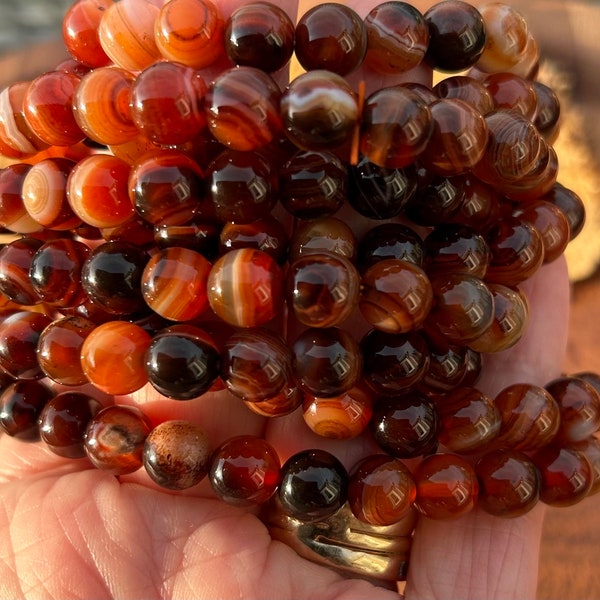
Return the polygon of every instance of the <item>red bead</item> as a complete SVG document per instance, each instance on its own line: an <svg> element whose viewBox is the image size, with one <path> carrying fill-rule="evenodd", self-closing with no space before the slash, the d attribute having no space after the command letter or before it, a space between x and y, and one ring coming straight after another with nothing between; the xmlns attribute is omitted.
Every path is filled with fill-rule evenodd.
<svg viewBox="0 0 600 600"><path fill-rule="evenodd" d="M24 441L39 441L38 419L45 405L54 395L48 386L36 380L27 381L21 380L4 387L0 396L0 426L3 432Z"/></svg>
<svg viewBox="0 0 600 600"><path fill-rule="evenodd" d="M277 453L271 445L263 439L253 436L245 435L229 439L223 443L213 452L210 463L209 478L210 484L218 498L230 504L241 506L249 506L266 502L276 491L280 478L280 461Z"/></svg>
<svg viewBox="0 0 600 600"><path fill-rule="evenodd" d="M289 386L274 397L256 402L250 401L244 401L244 404L253 412L263 417L272 418L287 415L292 413L301 406L303 399L303 395L297 387Z"/></svg>
<svg viewBox="0 0 600 600"><path fill-rule="evenodd" d="M0 169L0 226L16 233L26 234L38 231L43 227L31 217L25 208L21 195L23 182L26 175L32 166L27 164L16 163Z"/></svg>
<svg viewBox="0 0 600 600"><path fill-rule="evenodd" d="M495 73L489 75L483 82L484 86L488 89L493 100L496 109L512 110L524 116L529 119L533 120L537 109L537 96L532 82L520 76L510 73Z"/></svg>
<svg viewBox="0 0 600 600"><path fill-rule="evenodd" d="M481 81L464 75L456 75L445 78L434 86L433 90L438 97L444 99L452 99L461 100L470 106L483 116L490 112L494 109L494 103L490 93Z"/></svg>
<svg viewBox="0 0 600 600"><path fill-rule="evenodd" d="M575 446L578 451L582 452L589 462L593 470L593 481L592 486L587 495L597 494L600 490L600 441L597 437L593 436L582 442L577 443Z"/></svg>
<svg viewBox="0 0 600 600"><path fill-rule="evenodd" d="M29 276L31 265L36 252L44 243L40 240L29 237L23 237L9 243L0 248L0 291L2 295L17 304L28 306L39 304L42 300L36 291Z"/></svg>

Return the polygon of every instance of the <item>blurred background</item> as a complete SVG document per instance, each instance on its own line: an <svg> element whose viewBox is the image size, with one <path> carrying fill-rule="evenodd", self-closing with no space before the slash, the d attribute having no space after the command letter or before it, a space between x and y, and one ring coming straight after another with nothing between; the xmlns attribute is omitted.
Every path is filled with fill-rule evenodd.
<svg viewBox="0 0 600 600"><path fill-rule="evenodd" d="M586 204L588 220L584 233L569 246L567 257L573 285L573 304L570 318L571 332L564 372L591 370L600 371L600 279L597 274L600 261L600 114L600 0L504 0L520 9L541 46L543 60L540 78L560 92L563 111L561 134L555 147L560 161L559 181L577 192ZM588 499L574 507L548 510L543 536L538 593L539 600L599 600L600 593L600 495ZM0 87L18 79L30 78L57 64L64 55L60 41L60 21L71 0L0 0Z"/></svg>

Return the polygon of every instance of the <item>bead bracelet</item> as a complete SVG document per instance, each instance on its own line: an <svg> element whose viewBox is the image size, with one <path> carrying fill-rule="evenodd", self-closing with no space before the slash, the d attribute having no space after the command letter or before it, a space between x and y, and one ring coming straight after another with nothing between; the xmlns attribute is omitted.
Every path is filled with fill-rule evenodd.
<svg viewBox="0 0 600 600"><path fill-rule="evenodd" d="M368 554L378 527L400 527L380 576L394 580L405 576L415 513L436 519L461 516L478 504L492 515L514 517L528 512L539 500L556 506L573 504L599 489L600 378L590 372L557 379L542 387L525 383L507 387L491 399L477 389L485 355L513 348L527 328L529 305L519 286L545 264L556 260L585 223L582 199L557 182L558 160L552 147L561 108L554 92L536 80L538 48L521 15L498 2L478 9L457 0L442 1L423 14L404 2L381 3L363 19L343 4L327 3L306 12L295 25L277 6L263 2L245 4L226 17L210 1L80 0L64 15L63 38L72 58L32 81L7 86L0 102L0 152L14 162L0 171L0 224L19 237L0 248L0 290L3 300L0 328L0 427L12 437L42 441L60 457L86 458L95 466L122 477L143 467L152 480L168 490L188 489L207 477L217 498L238 505L262 504L275 538L301 540L314 551L317 525L326 521L345 545L349 518L363 534L359 545ZM323 437L349 439L365 434L380 449L347 471L337 457L320 449L306 449L281 462L276 450L264 439L246 435L224 441L215 450L204 429L181 419L157 423L117 398L148 386L162 397L182 402L224 389L260 416L279 417L301 409L306 425ZM369 72L393 79L421 65L450 74L433 88L418 81L369 90ZM293 54L305 71L283 88L279 82ZM80 388L88 383L108 396L102 402ZM424 457L410 470L404 460ZM357 234L348 223L367 225ZM376 572L371 552L367 574Z"/></svg>

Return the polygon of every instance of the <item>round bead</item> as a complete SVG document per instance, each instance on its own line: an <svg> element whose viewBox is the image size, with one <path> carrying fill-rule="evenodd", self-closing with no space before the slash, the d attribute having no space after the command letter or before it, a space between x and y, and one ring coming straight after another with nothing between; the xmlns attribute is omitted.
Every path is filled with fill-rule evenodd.
<svg viewBox="0 0 600 600"><path fill-rule="evenodd" d="M91 419L86 428L84 446L87 456L95 467L114 475L122 475L134 472L142 466L142 456L145 440L151 429L149 421L139 409L130 406L112 405L101 410Z"/></svg>
<svg viewBox="0 0 600 600"><path fill-rule="evenodd" d="M278 492L282 507L286 514L301 521L314 521L324 519L332 515L343 506L347 499L348 485L348 475L344 467L336 457L323 450L314 449L302 451L290 457L283 465L281 471L281 480Z"/></svg>
<svg viewBox="0 0 600 600"><path fill-rule="evenodd" d="M539 81L532 82L537 100L534 123L538 131L548 143L552 143L556 140L560 128L559 123L561 111L560 101L556 93L550 87Z"/></svg>
<svg viewBox="0 0 600 600"><path fill-rule="evenodd" d="M150 384L163 395L176 400L189 400L200 396L209 390L219 375L220 355L211 338L200 328L188 325L175 325L159 332L152 340L146 351L145 358L146 369Z"/></svg>
<svg viewBox="0 0 600 600"><path fill-rule="evenodd" d="M567 188L559 183L555 183L550 191L542 197L542 200L547 201L556 206L564 213L569 224L570 234L569 240L575 239L581 231L585 222L585 207L581 198L572 190Z"/></svg>
<svg viewBox="0 0 600 600"><path fill-rule="evenodd" d="M24 441L39 441L38 419L44 406L54 395L48 386L36 380L19 380L3 388L0 398L0 428L8 435Z"/></svg>
<svg viewBox="0 0 600 600"><path fill-rule="evenodd" d="M533 121L537 108L537 97L533 83L526 79L512 73L494 73L483 79L483 84L489 91L496 109L510 110L522 115Z"/></svg>
<svg viewBox="0 0 600 600"><path fill-rule="evenodd" d="M0 292L11 301L24 306L30 306L40 303L42 300L33 287L29 274L33 258L38 249L43 245L43 241L29 237L23 237L9 243L0 248Z"/></svg>
<svg viewBox="0 0 600 600"><path fill-rule="evenodd" d="M185 248L199 252L209 260L213 260L219 254L219 229L215 224L199 220L180 225L166 225L162 224L154 226L154 241L159 249L165 249L171 247L180 247Z"/></svg>
<svg viewBox="0 0 600 600"><path fill-rule="evenodd" d="M131 393L143 387L148 381L148 376L145 369L145 353L152 340L151 336L140 326L126 321L112 321L100 325L87 335L81 347L81 366L90 383L99 389L109 394L116 395L122 395Z"/></svg>
<svg viewBox="0 0 600 600"><path fill-rule="evenodd" d="M280 311L282 303L283 277L281 269L272 257L264 252L250 248L229 251L214 264L209 274L207 286L209 302L214 312L225 322L238 327L254 327L266 324Z"/></svg>
<svg viewBox="0 0 600 600"><path fill-rule="evenodd" d="M83 393L77 392L64 392L57 395L45 404L39 418L39 429L41 438L53 453L69 458L82 458L86 456L84 446L86 429L89 422L99 411L103 406L97 400Z"/></svg>
<svg viewBox="0 0 600 600"><path fill-rule="evenodd" d="M587 495L597 494L600 490L600 440L596 437L591 437L586 440L577 444L576 449L582 452L589 462L593 470L593 483Z"/></svg>
<svg viewBox="0 0 600 600"><path fill-rule="evenodd" d="M358 266L360 271L364 272L375 263L383 260L394 259L406 261L422 267L424 262L425 252L421 237L411 228L399 223L383 223L372 228L361 238L358 250Z"/></svg>
<svg viewBox="0 0 600 600"><path fill-rule="evenodd" d="M16 163L0 169L0 226L16 233L26 234L38 231L42 228L40 224L32 218L26 210L21 195L23 182L26 175L31 168L31 165L20 163Z"/></svg>
<svg viewBox="0 0 600 600"><path fill-rule="evenodd" d="M385 455L372 455L363 459L356 464L350 472L348 499L350 507L353 513L360 521L377 526L393 525L408 515L416 498L416 485L411 473L401 460L395 459Z"/></svg>
<svg viewBox="0 0 600 600"><path fill-rule="evenodd" d="M417 194L413 195L406 204L404 211L405 215L416 225L427 227L433 227L453 221L464 201L465 193L463 186L464 182L464 176L447 177L440 175L428 176Z"/></svg>
<svg viewBox="0 0 600 600"><path fill-rule="evenodd" d="M175 321L188 321L201 315L208 306L208 301L206 288L211 267L209 261L198 252L184 248L172 247L160 251L153 255L144 268L141 280L141 288L144 300L151 309L163 317Z"/></svg>
<svg viewBox="0 0 600 600"><path fill-rule="evenodd" d="M416 388L431 395L443 394L457 388L463 381L467 372L468 358L468 347L450 344L444 340L436 339L426 339L430 352L429 368Z"/></svg>
<svg viewBox="0 0 600 600"><path fill-rule="evenodd" d="M490 229L500 218L500 202L501 196L493 187L472 176L468 175L462 177L462 183L461 187L462 195L458 208L450 215L450 222L470 227L478 233L483 233Z"/></svg>
<svg viewBox="0 0 600 600"><path fill-rule="evenodd" d="M301 406L303 399L303 395L297 387L289 386L278 394L268 399L256 402L248 401L244 401L244 404L253 412L263 417L272 418L290 414Z"/></svg>
<svg viewBox="0 0 600 600"><path fill-rule="evenodd" d="M473 509L477 500L479 488L477 478L473 467L464 459L459 456L451 454L435 454L424 459L414 472L417 488L417 498L415 504L416 508L425 516L432 519L448 519L460 517Z"/></svg>
<svg viewBox="0 0 600 600"><path fill-rule="evenodd" d="M433 91L440 99L451 99L460 100L466 103L483 116L490 112L494 109L494 103L490 93L482 82L472 77L466 76L456 75L445 78L433 87Z"/></svg>
<svg viewBox="0 0 600 600"><path fill-rule="evenodd" d="M276 490L280 479L280 461L277 453L271 445L263 439L248 435L231 438L220 445L212 454L208 476L212 488L219 499L231 504L242 506L248 506L264 503L272 497Z"/></svg>
<svg viewBox="0 0 600 600"><path fill-rule="evenodd" d="M152 480L162 487L173 490L181 490L189 488L199 483L207 474L210 464L211 448L209 439L204 430L190 422L178 420L164 421L154 428L146 437L143 453L143 464L146 471Z"/></svg>
<svg viewBox="0 0 600 600"><path fill-rule="evenodd" d="M351 228L347 223L334 217L325 217L301 222L295 227L290 240L289 251L289 259L290 263L307 254L328 252L343 256L351 260L355 257L357 249L357 241Z"/></svg>

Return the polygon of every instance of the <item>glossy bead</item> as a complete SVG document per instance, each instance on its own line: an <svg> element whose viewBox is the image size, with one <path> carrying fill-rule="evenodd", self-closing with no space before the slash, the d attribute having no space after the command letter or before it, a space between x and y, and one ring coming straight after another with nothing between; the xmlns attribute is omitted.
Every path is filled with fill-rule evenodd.
<svg viewBox="0 0 600 600"><path fill-rule="evenodd" d="M537 129L548 143L553 143L556 139L558 135L560 127L559 123L561 112L561 107L559 98L552 88L539 81L533 81L532 83L536 96L537 102L534 123Z"/></svg>
<svg viewBox="0 0 600 600"><path fill-rule="evenodd" d="M474 7L459 0L450 0L445 2L439 2L426 11L424 16L429 28L430 38L425 60L435 69L448 72L454 72L463 70L475 64L481 55L485 47L486 39L484 21L479 11Z"/></svg>
<svg viewBox="0 0 600 600"><path fill-rule="evenodd" d="M445 276L436 276L431 279L434 299L432 308L426 322L426 328L435 336L440 334L451 343L462 344L471 342L483 334L491 326L494 316L494 308L493 295L489 288L478 278L464 274L452 274Z"/></svg>
<svg viewBox="0 0 600 600"><path fill-rule="evenodd" d="M479 459L475 466L479 484L478 506L490 514L501 517L516 517L524 515L536 505L539 499L540 487L540 473L528 456L513 449L493 450Z"/></svg>
<svg viewBox="0 0 600 600"><path fill-rule="evenodd" d="M209 129L213 136L224 145L235 150L249 151L266 146L281 132L282 124L280 112L281 91L276 82L267 73L252 67L237 67L223 72L214 80L207 93L206 100L206 113Z"/></svg>
<svg viewBox="0 0 600 600"><path fill-rule="evenodd" d="M79 85L80 79L77 75L58 71L50 71L38 77L31 82L25 94L24 101L24 111L27 122L36 135L47 144L59 146L70 146L83 140L85 136L79 127L74 117L72 104L75 91Z"/></svg>
<svg viewBox="0 0 600 600"><path fill-rule="evenodd" d="M145 353L145 364L150 384L163 395L176 400L188 400L201 396L210 389L218 376L221 362L219 352L211 338L200 328L188 325L175 325L159 332L152 340Z"/></svg>
<svg viewBox="0 0 600 600"><path fill-rule="evenodd" d="M514 384L500 391L495 399L495 403L500 413L502 422L499 435L496 440L496 445L527 452L537 450L550 443L557 433L560 422L560 411L557 402L546 389L532 384Z"/></svg>
<svg viewBox="0 0 600 600"><path fill-rule="evenodd" d="M320 397L330 397L337 396L349 390L357 384L361 375L362 359L358 344L352 336L347 332L338 328L308 328L297 337L292 346L294 372L302 388L310 394Z"/></svg>
<svg viewBox="0 0 600 600"><path fill-rule="evenodd" d="M82 0L73 4L64 15L62 22L62 35L65 46L71 56L81 63L93 68L103 67L110 63L110 59L101 47L98 32L99 25L104 11L113 4L115 0Z"/></svg>
<svg viewBox="0 0 600 600"><path fill-rule="evenodd" d="M207 259L198 252L184 248L172 247L159 251L153 255L145 266L141 279L141 288L144 300L151 309L165 318L175 321L188 321L197 317L203 313L208 306L208 301L206 288L211 265Z"/></svg>
<svg viewBox="0 0 600 600"><path fill-rule="evenodd" d="M357 262L361 272L365 271L375 263L383 260L396 259L412 263L420 267L423 266L425 253L422 238L411 228L401 223L383 223L372 228L362 237L359 244Z"/></svg>
<svg viewBox="0 0 600 600"><path fill-rule="evenodd" d="M111 314L124 315L134 313L146 307L141 289L142 276L148 257L145 251L130 243L116 241L103 244L95 248L84 264L81 277L82 285L87 295L93 303L97 304Z"/></svg>
<svg viewBox="0 0 600 600"><path fill-rule="evenodd" d="M167 3L162 7L155 23L155 41L160 52L164 58L184 64L198 69L206 67L216 62L224 53L223 37L224 33L224 20L219 10L212 2L205 0L176 0Z"/></svg>
<svg viewBox="0 0 600 600"><path fill-rule="evenodd" d="M214 312L225 322L238 327L254 327L264 325L278 314L282 308L283 286L283 275L281 269L269 254L250 248L242 248L227 253L215 262L209 274L207 285L208 300Z"/></svg>
<svg viewBox="0 0 600 600"><path fill-rule="evenodd" d="M377 329L390 333L403 333L420 328L427 317L432 306L433 294L430 282L425 272L418 266L403 260L395 259L387 259L376 263L363 273L359 306L361 313L370 324Z"/></svg>
<svg viewBox="0 0 600 600"><path fill-rule="evenodd" d="M378 5L371 10L364 20L367 34L367 52L365 58L365 64L375 71L385 74L393 74L406 72L420 64L424 57L429 41L429 29L422 14L416 8L405 2L389 1Z"/></svg>
<svg viewBox="0 0 600 600"><path fill-rule="evenodd" d="M278 70L288 63L292 55L294 47L294 24L288 15L280 6L267 2L251 2L235 9L225 24L224 32L225 50L230 60L237 65L256 67L267 72L273 72Z"/></svg>
<svg viewBox="0 0 600 600"><path fill-rule="evenodd" d="M9 315L0 322L0 368L12 376L21 380L38 379L44 376L38 362L36 351L39 338L42 331L52 322L50 318L42 313L26 311L18 311Z"/></svg>
<svg viewBox="0 0 600 600"><path fill-rule="evenodd" d="M219 254L219 236L220 228L212 223L199 220L180 225L166 225L162 224L154 226L154 242L159 249L165 249L171 247L178 247L185 248L199 252L209 260L213 260Z"/></svg>
<svg viewBox="0 0 600 600"><path fill-rule="evenodd" d="M107 8L102 16L98 30L98 34L101 46L104 51L116 65L130 71L140 71L161 57L156 45L154 34L154 24L158 16L159 8L155 3L145 0L120 0Z"/></svg>
<svg viewBox="0 0 600 600"><path fill-rule="evenodd" d="M500 208L501 194L490 185L486 184L473 176L468 175L463 177L461 186L462 196L459 206L452 214L449 219L450 222L470 227L479 233L483 233L490 229L500 218Z"/></svg>
<svg viewBox="0 0 600 600"><path fill-rule="evenodd" d="M87 456L95 467L114 475L122 475L134 472L142 466L142 456L145 439L151 429L150 422L138 408L130 406L112 405L101 410L91 419L86 428L84 446Z"/></svg>
<svg viewBox="0 0 600 600"><path fill-rule="evenodd" d="M149 66L137 75L131 89L131 117L138 130L148 139L158 145L177 145L190 141L202 131L206 123L203 103L207 88L203 78L195 69L178 63L159 61Z"/></svg>
<svg viewBox="0 0 600 600"><path fill-rule="evenodd" d="M31 217L25 208L21 195L23 182L26 175L31 168L31 165L20 163L16 163L0 169L0 226L16 233L27 234L43 229L41 225Z"/></svg>
<svg viewBox="0 0 600 600"><path fill-rule="evenodd" d="M250 223L225 223L219 235L219 247L221 254L240 248L254 248L270 255L282 266L287 260L288 234L283 223L271 214Z"/></svg>
<svg viewBox="0 0 600 600"><path fill-rule="evenodd" d="M489 91L494 103L494 107L498 109L511 110L533 121L537 108L537 97L533 84L526 79L517 75L510 73L492 73L482 83Z"/></svg>
<svg viewBox="0 0 600 600"><path fill-rule="evenodd" d="M477 389L468 387L461 387L445 394L436 404L437 411L439 416L439 425L438 440L451 451L462 454L477 452L489 446L500 431L501 423L500 413L492 399Z"/></svg>
<svg viewBox="0 0 600 600"><path fill-rule="evenodd" d="M19 305L30 306L39 304L42 300L36 291L29 276L32 261L37 251L44 243L40 240L29 237L22 237L0 247L0 294Z"/></svg>
<svg viewBox="0 0 600 600"><path fill-rule="evenodd" d="M341 75L346 75L358 68L362 62L367 48L367 33L363 21L357 13L349 7L339 3L329 2L312 7L302 15L296 25L295 36L295 53L298 60L306 71L322 69Z"/></svg>
<svg viewBox="0 0 600 600"><path fill-rule="evenodd" d="M178 420L164 421L154 428L146 438L143 453L143 464L146 471L152 480L162 487L173 490L181 490L189 488L199 483L206 476L210 466L211 446L207 435L204 430L190 422Z"/></svg>
<svg viewBox="0 0 600 600"><path fill-rule="evenodd" d="M125 321L113 321L99 325L91 332L87 336L83 342L80 355L82 368L89 382L102 391L114 395L122 395L131 393L139 389L148 382L148 377L145 367L145 354L152 340L151 336L141 326Z"/></svg>
<svg viewBox="0 0 600 600"><path fill-rule="evenodd" d="M424 151L433 132L433 122L428 106L416 92L401 86L393 86L376 91L366 99L363 109L360 142L360 151L372 162L381 167L394 168L404 167L414 162L419 155Z"/></svg>
<svg viewBox="0 0 600 600"><path fill-rule="evenodd" d="M261 438L248 435L244 435L228 439L219 446L212 454L208 476L212 488L218 498L230 504L241 506L250 506L263 503L273 496L279 483L280 477L280 460L276 451L268 442Z"/></svg>
<svg viewBox="0 0 600 600"><path fill-rule="evenodd" d="M289 265L286 276L285 294L287 305L298 321L310 327L331 327L339 324L348 318L358 303L359 298L360 278L357 270L349 260L342 256L329 253L315 253L301 257Z"/></svg>
<svg viewBox="0 0 600 600"><path fill-rule="evenodd" d="M85 434L88 423L102 407L99 401L86 394L79 392L64 392L57 395L45 404L39 418L39 429L41 438L52 452L61 456L69 458L82 458L86 456L84 448Z"/></svg>
<svg viewBox="0 0 600 600"><path fill-rule="evenodd" d="M249 223L270 213L277 200L278 182L276 170L271 162L257 153L226 150L217 157L208 165L206 178L208 193L216 218L222 222Z"/></svg>
<svg viewBox="0 0 600 600"><path fill-rule="evenodd" d="M323 450L314 449L301 451L287 459L281 470L281 480L278 490L278 495L283 509L286 514L301 521L312 521L324 519L332 515L343 506L347 499L348 487L348 475L343 465L335 456Z"/></svg>
<svg viewBox="0 0 600 600"><path fill-rule="evenodd" d="M96 154L88 157L80 161L72 170L67 183L67 195L69 203L74 213L78 215L80 219L89 225L101 228L114 227L122 224L134 215L134 209L129 198L127 184L130 171L130 167L125 161L113 156L102 154Z"/></svg>
<svg viewBox="0 0 600 600"><path fill-rule="evenodd" d="M327 398L305 395L302 408L303 418L308 427L318 435L332 439L349 439L357 437L365 430L369 423L372 413L373 398L371 393L359 386L357 386L338 396Z"/></svg>
<svg viewBox="0 0 600 600"><path fill-rule="evenodd" d="M457 388L463 381L467 372L468 359L467 350L464 346L450 344L443 340L437 339L427 339L430 355L429 365L426 373L416 388L430 395L442 394Z"/></svg>
<svg viewBox="0 0 600 600"><path fill-rule="evenodd" d="M308 219L322 217L334 214L343 204L347 196L347 168L344 164L335 154L325 151L299 151L288 160L279 171L280 200L285 209L294 216L303 219Z"/></svg>
<svg viewBox="0 0 600 600"><path fill-rule="evenodd" d="M182 225L193 219L199 211L204 195L204 188L200 166L185 154L175 151L163 151L147 155L133 165L128 180L129 196L137 214L152 225Z"/></svg>
<svg viewBox="0 0 600 600"><path fill-rule="evenodd" d="M450 519L459 517L471 511L474 507L477 500L479 489L477 477L473 468L465 459L453 454L435 454L424 459L414 473L417 489L416 508L426 517L432 519Z"/></svg>
<svg viewBox="0 0 600 600"><path fill-rule="evenodd" d="M573 448L562 448L558 445L552 444L543 448L534 454L532 458L541 475L540 501L552 506L571 506L582 500L588 495L594 480L594 474L591 464L582 452Z"/></svg>
<svg viewBox="0 0 600 600"><path fill-rule="evenodd" d="M438 415L433 401L417 392L410 392L405 394L386 398L381 398L374 404L370 427L375 441L385 452L397 458L412 458L428 454L435 451L437 447Z"/></svg>
<svg viewBox="0 0 600 600"><path fill-rule="evenodd" d="M593 471L593 482L591 488L588 493L588 496L600 492L600 440L595 436L576 444L576 449L583 453L592 467Z"/></svg>
<svg viewBox="0 0 600 600"><path fill-rule="evenodd" d="M417 172L411 165L403 168L389 168L378 166L365 157L361 157L356 165L351 165L349 171L350 176L348 201L353 208L362 215L373 219L382 220L398 216L417 190Z"/></svg>
<svg viewBox="0 0 600 600"><path fill-rule="evenodd" d="M41 382L34 380L20 380L3 387L0 397L0 428L6 434L24 441L39 441L38 419L44 406L54 395L51 389Z"/></svg>
<svg viewBox="0 0 600 600"><path fill-rule="evenodd" d="M81 275L84 264L90 254L90 248L85 244L76 240L64 239L55 239L44 244L37 250L32 259L29 272L29 277L33 288L42 301L50 305L58 307L72 307L83 303L87 298L81 283Z"/></svg>
<svg viewBox="0 0 600 600"><path fill-rule="evenodd" d="M559 183L555 183L550 191L540 199L547 201L556 206L564 213L569 224L570 232L570 240L575 239L581 231L585 222L585 207L581 198L572 190L564 186Z"/></svg>
<svg viewBox="0 0 600 600"><path fill-rule="evenodd" d="M245 406L254 413L262 417L270 418L284 416L292 413L302 405L303 399L303 395L298 387L289 386L278 394L270 398L256 402L250 401L244 401Z"/></svg>
<svg viewBox="0 0 600 600"><path fill-rule="evenodd" d="M293 79L282 95L280 106L284 133L293 144L302 150L330 150L349 142L354 134L359 115L356 95L344 78L329 71L319 69L305 73Z"/></svg>
<svg viewBox="0 0 600 600"><path fill-rule="evenodd" d="M560 412L560 425L557 436L559 441L563 443L574 443L583 441L596 432L600 426L600 395L597 389L590 383L584 379L577 377L569 377L565 376L552 381L545 386L547 391L551 394L558 404Z"/></svg>
<svg viewBox="0 0 600 600"><path fill-rule="evenodd" d="M433 90L438 97L442 99L450 99L461 100L470 106L481 115L485 115L494 109L494 103L490 93L481 81L464 75L456 75L445 78L434 86Z"/></svg>
<svg viewBox="0 0 600 600"><path fill-rule="evenodd" d="M416 225L427 227L434 227L452 221L463 204L465 192L463 188L464 176L447 177L440 175L435 175L409 199L404 209L405 215Z"/></svg>
<svg viewBox="0 0 600 600"><path fill-rule="evenodd" d="M95 69L84 76L79 83L73 99L74 116L81 130L91 139L101 144L109 145L126 143L134 138L138 132L131 115L131 91L135 78L131 72L115 66L108 66Z"/></svg>
<svg viewBox="0 0 600 600"><path fill-rule="evenodd" d="M96 326L91 320L76 316L71 316L55 320L42 331L37 344L37 356L40 366L47 377L62 385L82 385L88 382L87 378L82 369L80 361L81 349L83 342Z"/></svg>
<svg viewBox="0 0 600 600"><path fill-rule="evenodd" d="M322 217L322 218L304 221L297 224L290 239L289 252L289 259L290 263L307 254L329 252L340 255L351 260L355 257L357 250L357 241L351 228L346 222L334 217Z"/></svg>
<svg viewBox="0 0 600 600"><path fill-rule="evenodd" d="M429 361L429 352L427 343L419 331L414 331L403 334L393 334L373 329L362 338L360 346L363 357L363 376L367 384L379 394L390 395L401 393L421 380L428 369Z"/></svg>

